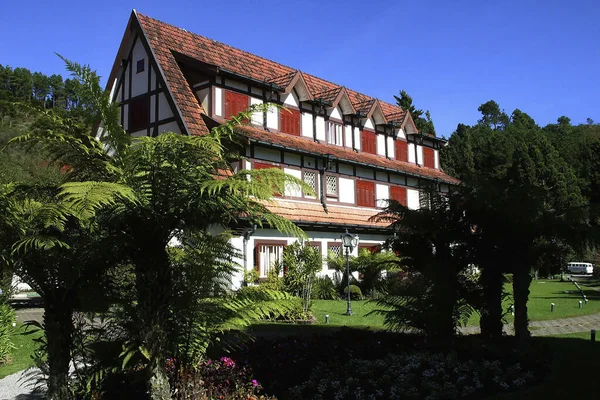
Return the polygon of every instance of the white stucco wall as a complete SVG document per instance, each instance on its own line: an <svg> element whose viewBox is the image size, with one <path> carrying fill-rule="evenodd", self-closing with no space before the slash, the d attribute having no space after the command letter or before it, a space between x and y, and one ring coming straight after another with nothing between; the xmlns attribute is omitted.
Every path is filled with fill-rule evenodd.
<svg viewBox="0 0 600 400"><path fill-rule="evenodd" d="M394 139L391 137L387 137L387 148L388 152L387 156L390 158L394 159L395 157L395 148Z"/></svg>
<svg viewBox="0 0 600 400"><path fill-rule="evenodd" d="M274 107L270 107L268 112L267 113L267 126L268 128L278 130L279 128L279 111L278 109Z"/></svg>
<svg viewBox="0 0 600 400"><path fill-rule="evenodd" d="M281 158L279 150L264 147L256 146L254 152L256 158L276 162L280 162Z"/></svg>
<svg viewBox="0 0 600 400"><path fill-rule="evenodd" d="M354 131L355 141L355 148L358 150L362 149L361 148L361 142L360 129L357 127L356 126Z"/></svg>
<svg viewBox="0 0 600 400"><path fill-rule="evenodd" d="M346 147L352 148L352 127L349 125L345 125L344 128L344 139Z"/></svg>
<svg viewBox="0 0 600 400"><path fill-rule="evenodd" d="M413 143L408 143L408 161L412 163L414 163L416 162L415 153L415 144Z"/></svg>
<svg viewBox="0 0 600 400"><path fill-rule="evenodd" d="M420 202L419 199L419 191L417 190L411 189L407 189L407 207L414 210L419 209Z"/></svg>
<svg viewBox="0 0 600 400"><path fill-rule="evenodd" d="M436 169L438 169L440 168L439 161L439 152L438 150L434 150L434 165Z"/></svg>
<svg viewBox="0 0 600 400"><path fill-rule="evenodd" d="M346 203L355 203L355 187L354 180L340 177L338 182L339 188L339 201Z"/></svg>
<svg viewBox="0 0 600 400"><path fill-rule="evenodd" d="M320 140L325 141L326 139L325 122L324 117L320 116L316 116L316 125L317 139Z"/></svg>
<svg viewBox="0 0 600 400"><path fill-rule="evenodd" d="M376 184L376 192L377 206L382 208L386 206L387 206L387 200L389 200L389 187L388 185L380 184Z"/></svg>
<svg viewBox="0 0 600 400"><path fill-rule="evenodd" d="M296 97L293 92L288 94L283 98L283 102L287 107L287 105L296 107L296 109L299 105L298 101Z"/></svg>
<svg viewBox="0 0 600 400"><path fill-rule="evenodd" d="M215 87L214 90L214 111L216 116L223 116L223 92L221 88Z"/></svg>
<svg viewBox="0 0 600 400"><path fill-rule="evenodd" d="M140 39L136 39L133 49L132 54L132 97L134 97L148 92L148 77L149 61L146 52ZM143 59L144 59L144 71L137 74L137 61Z"/></svg>
<svg viewBox="0 0 600 400"><path fill-rule="evenodd" d="M367 119L365 122L364 127L365 128L372 130L375 130L374 125L371 119Z"/></svg>
<svg viewBox="0 0 600 400"><path fill-rule="evenodd" d="M254 112L251 119L251 123L257 125L263 125L263 113L261 112ZM250 105L262 104L264 102L260 99L256 99L258 98L251 97L250 100Z"/></svg>
<svg viewBox="0 0 600 400"><path fill-rule="evenodd" d="M165 93L159 93L159 110L158 114L159 120L164 120L162 119L170 118L174 115L170 106L167 100ZM154 103L152 105L154 108Z"/></svg>
<svg viewBox="0 0 600 400"><path fill-rule="evenodd" d="M171 132L180 134L181 132L177 123L177 122L174 121L166 124L159 125L158 129L158 133L160 134L166 132Z"/></svg>
<svg viewBox="0 0 600 400"><path fill-rule="evenodd" d="M385 136L381 134L376 134L376 142L377 154L380 155L385 156Z"/></svg>
<svg viewBox="0 0 600 400"><path fill-rule="evenodd" d="M285 196L301 197L302 195L302 191L298 185L286 184L285 191ZM302 171L297 169L284 168L285 173L295 177L295 178L302 179Z"/></svg>
<svg viewBox="0 0 600 400"><path fill-rule="evenodd" d="M422 166L423 164L423 150L422 146L418 145L417 146L417 158L418 164Z"/></svg>
<svg viewBox="0 0 600 400"><path fill-rule="evenodd" d="M340 111L338 107L331 109L330 117L338 120L342 120L342 114Z"/></svg>
<svg viewBox="0 0 600 400"><path fill-rule="evenodd" d="M309 137L313 138L313 125L312 114L307 112L303 112L301 116L301 132L302 136Z"/></svg>

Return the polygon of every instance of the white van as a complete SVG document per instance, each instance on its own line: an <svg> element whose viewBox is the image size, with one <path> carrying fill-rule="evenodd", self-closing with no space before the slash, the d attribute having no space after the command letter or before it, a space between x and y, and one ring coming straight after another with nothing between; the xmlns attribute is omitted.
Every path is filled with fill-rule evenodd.
<svg viewBox="0 0 600 400"><path fill-rule="evenodd" d="M569 273L580 274L592 274L593 272L593 267L591 263L577 262L569 262L567 265L567 270Z"/></svg>

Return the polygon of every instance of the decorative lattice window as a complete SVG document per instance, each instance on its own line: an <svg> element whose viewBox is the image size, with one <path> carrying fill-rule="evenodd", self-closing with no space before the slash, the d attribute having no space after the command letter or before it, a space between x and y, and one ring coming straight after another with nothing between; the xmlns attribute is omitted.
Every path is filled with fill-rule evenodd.
<svg viewBox="0 0 600 400"><path fill-rule="evenodd" d="M316 194L317 191L317 177L316 172L310 171L304 171L303 178L304 182L309 186L310 186Z"/></svg>
<svg viewBox="0 0 600 400"><path fill-rule="evenodd" d="M335 257L339 257L343 255L342 247L342 243L329 243L328 246L328 256L331 255ZM328 265L328 269L333 270L331 269L335 269L332 266Z"/></svg>
<svg viewBox="0 0 600 400"><path fill-rule="evenodd" d="M327 196L336 197L338 196L338 190L337 181L338 183L337 177L329 175L326 178L326 194Z"/></svg>

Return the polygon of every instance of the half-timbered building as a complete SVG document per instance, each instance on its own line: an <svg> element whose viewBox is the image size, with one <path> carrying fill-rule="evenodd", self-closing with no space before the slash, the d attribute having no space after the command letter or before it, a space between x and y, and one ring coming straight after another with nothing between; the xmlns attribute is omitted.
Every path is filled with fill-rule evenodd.
<svg viewBox="0 0 600 400"><path fill-rule="evenodd" d="M273 200L269 207L275 212L293 221L305 230L312 244L326 256L329 251L339 254L342 250L340 236L346 230L360 235L360 247L373 247L382 243L389 234L383 224L368 221L392 198L412 208L420 207L420 186L434 183L442 192L457 182L440 169L439 150L444 141L429 134L418 132L410 114L399 107L295 69L159 21L133 11L107 83L115 101L120 103L122 125L133 136L155 136L167 131L190 135L204 135L212 127L251 105L267 102L283 105L287 110L273 109L269 112L255 114L249 124L238 129L248 139L245 151L246 160L238 167L247 169L278 168L302 180L312 187L317 196L311 196L291 188ZM231 240L246 257L240 263L248 269L255 268L261 277L265 277L274 261L280 258L285 245L295 240L271 229L255 229L249 227L238 227L239 236ZM329 273L324 262L323 273Z"/></svg>

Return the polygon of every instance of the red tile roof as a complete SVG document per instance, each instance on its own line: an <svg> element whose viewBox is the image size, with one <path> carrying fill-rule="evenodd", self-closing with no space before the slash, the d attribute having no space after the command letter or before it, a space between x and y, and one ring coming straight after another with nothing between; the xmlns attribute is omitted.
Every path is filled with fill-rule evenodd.
<svg viewBox="0 0 600 400"><path fill-rule="evenodd" d="M355 226L372 227L378 227L380 228L389 226L389 222L370 222L369 219L380 211L376 209L353 208L327 204L328 213L325 212L323 206L319 203L308 203L281 199L265 202L266 207L271 211L296 223L318 223Z"/></svg>
<svg viewBox="0 0 600 400"><path fill-rule="evenodd" d="M289 67L190 32L137 13L137 17L151 50L154 54L177 106L186 129L192 135L202 135L210 131L201 115L208 115L196 98L184 76L173 54L175 52L207 64L215 66L257 80L274 83L283 87L289 84L298 71ZM324 143L317 143L309 139L273 132L269 132L249 126L239 128L249 138L308 152L324 155L329 154L336 158L391 169L421 177L438 180L456 185L457 180L438 170L421 167L413 164L364 153L358 153L348 149ZM309 90L315 96L333 100L343 87L309 74L302 74ZM368 112L377 100L371 97L346 88L351 102L357 111ZM379 100L384 115L394 121L403 120L406 113L402 108Z"/></svg>
<svg viewBox="0 0 600 400"><path fill-rule="evenodd" d="M240 133L252 140L258 141L274 145L278 145L312 154L324 156L329 155L333 158L364 164L375 167L388 169L411 175L428 179L438 179L442 182L450 184L459 184L458 180L446 174L441 170L423 167L415 164L401 161L388 159L385 157L363 152L356 152L351 149L330 144L323 141L318 143L309 138L300 137L278 132L271 132L249 125L243 125L236 128Z"/></svg>
<svg viewBox="0 0 600 400"><path fill-rule="evenodd" d="M190 32L137 13L138 20L159 62L165 73L167 83L175 93L185 121L193 134L201 134L206 128L203 123L193 122L198 117L198 113L204 111L198 104L191 90L185 88L187 84L171 52L176 52L207 64L219 67L227 70L256 80L276 83L281 86L286 86L296 73L295 69ZM343 87L309 74L303 74L308 90L313 94L328 94L327 98L333 99ZM377 99L348 89L348 94L353 106L368 101L372 104ZM381 102L385 114L396 114L405 112L399 107L385 102Z"/></svg>

